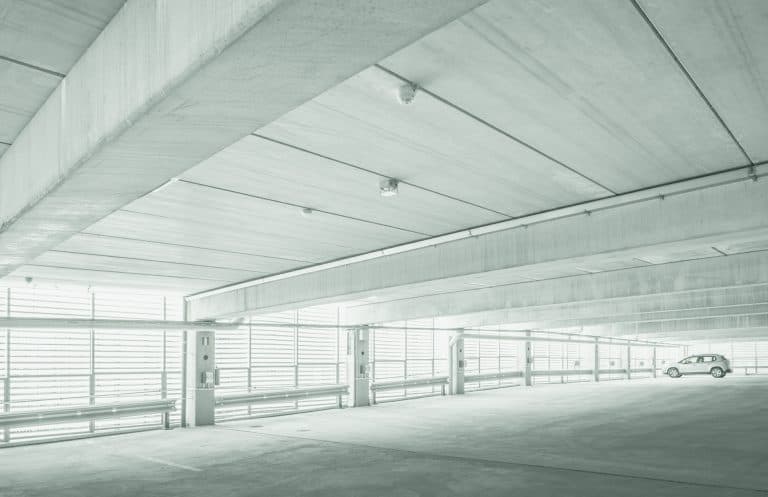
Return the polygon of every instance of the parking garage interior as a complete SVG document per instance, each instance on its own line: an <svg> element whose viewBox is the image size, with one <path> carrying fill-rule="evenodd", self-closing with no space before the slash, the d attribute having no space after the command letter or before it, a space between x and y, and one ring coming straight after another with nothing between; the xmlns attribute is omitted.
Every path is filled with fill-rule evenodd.
<svg viewBox="0 0 768 497"><path fill-rule="evenodd" d="M768 122L768 3L760 0L530 0L318 1L0 0L0 496L502 495L751 496L768 495Z"/></svg>

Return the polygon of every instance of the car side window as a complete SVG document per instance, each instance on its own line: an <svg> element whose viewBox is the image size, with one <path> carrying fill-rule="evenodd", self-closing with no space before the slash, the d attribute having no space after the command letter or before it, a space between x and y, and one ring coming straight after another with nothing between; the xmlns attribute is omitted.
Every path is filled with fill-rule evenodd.
<svg viewBox="0 0 768 497"><path fill-rule="evenodd" d="M701 357L698 357L696 362L699 363L703 363L705 360L704 356L699 356Z"/></svg>
<svg viewBox="0 0 768 497"><path fill-rule="evenodd" d="M713 362L717 360L716 356L704 356L703 359L704 362Z"/></svg>
<svg viewBox="0 0 768 497"><path fill-rule="evenodd" d="M681 364L691 364L695 362L696 361L696 357L689 357L680 361Z"/></svg>

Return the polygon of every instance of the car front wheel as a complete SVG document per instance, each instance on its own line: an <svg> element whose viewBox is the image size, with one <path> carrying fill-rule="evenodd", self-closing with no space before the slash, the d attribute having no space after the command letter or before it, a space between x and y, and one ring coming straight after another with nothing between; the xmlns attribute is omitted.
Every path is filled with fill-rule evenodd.
<svg viewBox="0 0 768 497"><path fill-rule="evenodd" d="M667 372L668 375L673 378L677 378L681 376L681 375L678 369L676 368L669 368Z"/></svg>
<svg viewBox="0 0 768 497"><path fill-rule="evenodd" d="M718 367L713 367L710 372L713 377L718 378L722 378L724 377L726 373L725 372L722 368Z"/></svg>

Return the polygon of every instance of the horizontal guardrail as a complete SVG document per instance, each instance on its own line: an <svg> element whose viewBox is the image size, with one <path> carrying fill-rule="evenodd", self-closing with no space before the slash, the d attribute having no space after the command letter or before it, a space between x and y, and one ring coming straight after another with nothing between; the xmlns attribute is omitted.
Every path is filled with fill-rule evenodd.
<svg viewBox="0 0 768 497"><path fill-rule="evenodd" d="M175 400L153 400L140 402L107 404L93 406L89 405L81 406L7 413L0 414L0 427L5 428L24 426L70 422L82 420L87 420L160 413L166 413L175 410Z"/></svg>
<svg viewBox="0 0 768 497"><path fill-rule="evenodd" d="M479 374L469 375L465 375L464 380L466 382L474 382L495 380L499 379L514 378L522 378L525 374L521 371L508 371L504 372L494 373Z"/></svg>
<svg viewBox="0 0 768 497"><path fill-rule="evenodd" d="M543 371L532 371L531 374L533 376L558 376L581 375L589 375L593 374L593 370L545 370Z"/></svg>
<svg viewBox="0 0 768 497"><path fill-rule="evenodd" d="M627 373L627 369L600 369L598 374L625 374Z"/></svg>
<svg viewBox="0 0 768 497"><path fill-rule="evenodd" d="M343 385L338 384L313 387L251 392L242 394L226 394L216 398L216 406L231 406L273 402L285 400L290 400L347 395L348 391L348 385Z"/></svg>
<svg viewBox="0 0 768 497"><path fill-rule="evenodd" d="M449 381L447 376L435 376L437 377L415 378L403 380L396 380L380 382L374 382L370 384L371 396L372 405L377 403L377 392L399 389L404 389L410 387L414 387L435 385L439 385L441 388L440 395L446 395L446 387Z"/></svg>
<svg viewBox="0 0 768 497"><path fill-rule="evenodd" d="M373 391L380 391L411 387L416 386L439 385L444 385L448 384L448 376L438 376L440 377L416 378L404 380L397 380L382 382L377 382L371 383L370 388Z"/></svg>
<svg viewBox="0 0 768 497"><path fill-rule="evenodd" d="M655 369L651 368L640 368L638 369L631 369L631 373L653 373Z"/></svg>

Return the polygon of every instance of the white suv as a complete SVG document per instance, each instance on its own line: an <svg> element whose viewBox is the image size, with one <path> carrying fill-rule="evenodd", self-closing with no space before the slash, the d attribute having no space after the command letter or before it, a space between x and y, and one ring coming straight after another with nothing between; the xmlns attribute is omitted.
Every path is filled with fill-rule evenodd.
<svg viewBox="0 0 768 497"><path fill-rule="evenodd" d="M722 378L728 373L732 372L729 361L724 356L717 354L703 354L688 357L680 361L665 368L663 372L673 378L677 378L683 375L694 374L710 374L716 378Z"/></svg>

